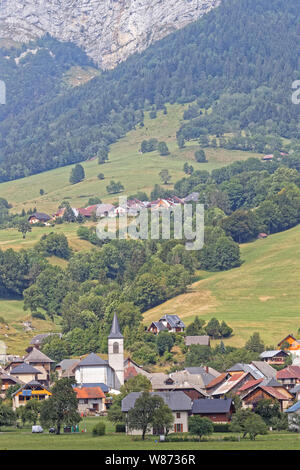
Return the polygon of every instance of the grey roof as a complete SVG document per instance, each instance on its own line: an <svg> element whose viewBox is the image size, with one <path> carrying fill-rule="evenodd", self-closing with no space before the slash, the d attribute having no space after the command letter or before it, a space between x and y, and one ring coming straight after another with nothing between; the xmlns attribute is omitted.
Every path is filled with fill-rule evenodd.
<svg viewBox="0 0 300 470"><path fill-rule="evenodd" d="M45 333L43 334L39 334L33 337L30 343L32 345L37 344L41 344L43 340L49 336L51 336L55 335L60 337L61 339L62 335L61 333Z"/></svg>
<svg viewBox="0 0 300 470"><path fill-rule="evenodd" d="M264 361L252 361L251 365L252 364L258 370L267 378L272 378L272 377L276 378L276 375L277 371L271 365Z"/></svg>
<svg viewBox="0 0 300 470"><path fill-rule="evenodd" d="M155 325L158 331L162 331L167 330L169 329L164 325L162 325L164 324L160 321L156 322L152 322L152 324L150 326L153 324Z"/></svg>
<svg viewBox="0 0 300 470"><path fill-rule="evenodd" d="M31 217L35 217L40 220L45 220L47 221L51 219L51 217L47 214L40 212L36 212L32 214L31 214L28 219L28 221Z"/></svg>
<svg viewBox="0 0 300 470"><path fill-rule="evenodd" d="M190 194L183 199L183 200L185 203L188 202L198 202L199 198L199 192L194 192Z"/></svg>
<svg viewBox="0 0 300 470"><path fill-rule="evenodd" d="M65 359L56 365L56 369L57 367L61 367L62 371L64 371L75 365L75 364L79 362L79 360L77 359Z"/></svg>
<svg viewBox="0 0 300 470"><path fill-rule="evenodd" d="M169 315L167 314L162 317L161 317L159 321L163 321L164 320L168 322L172 328L180 327L185 328L185 325L180 319L177 315Z"/></svg>
<svg viewBox="0 0 300 470"><path fill-rule="evenodd" d="M108 365L108 361L102 359L101 357L94 353L92 353L78 363L76 367L87 366L97 366Z"/></svg>
<svg viewBox="0 0 300 470"><path fill-rule="evenodd" d="M96 387L100 387L104 393L107 393L109 391L109 387L106 384L102 383L82 383L84 384L80 384L80 387L83 388ZM77 386L79 386L78 385L74 385Z"/></svg>
<svg viewBox="0 0 300 470"><path fill-rule="evenodd" d="M118 320L116 313L115 312L113 319L113 321L110 333L108 337L110 339L118 339L123 338L123 335L121 334L119 325Z"/></svg>
<svg viewBox="0 0 300 470"><path fill-rule="evenodd" d="M114 210L115 207L111 204L107 204L103 203L104 204L98 204L97 207L96 212L96 216L99 217Z"/></svg>
<svg viewBox="0 0 300 470"><path fill-rule="evenodd" d="M266 386L269 387L282 387L282 383L281 385L275 378L270 378L272 379L267 379L263 381L260 385Z"/></svg>
<svg viewBox="0 0 300 470"><path fill-rule="evenodd" d="M16 384L18 383L22 383L22 382L14 377L13 377L5 372L5 371L0 368L0 381L3 380L10 380L16 383Z"/></svg>
<svg viewBox="0 0 300 470"><path fill-rule="evenodd" d="M232 399L198 399L193 402L192 413L193 414L203 414L224 413L228 413L232 404Z"/></svg>
<svg viewBox="0 0 300 470"><path fill-rule="evenodd" d="M187 367L186 370L189 374L196 375L200 375L202 379L205 386L209 384L209 383L216 377L211 374L206 372L202 367Z"/></svg>
<svg viewBox="0 0 300 470"><path fill-rule="evenodd" d="M210 345L210 337L207 335L198 335L194 336L186 336L185 339L185 344L188 346L193 345L191 344L208 346Z"/></svg>
<svg viewBox="0 0 300 470"><path fill-rule="evenodd" d="M232 372L239 371L248 372L256 379L264 378L264 374L252 364L248 364L238 363L231 367L232 368L227 369L227 372Z"/></svg>
<svg viewBox="0 0 300 470"><path fill-rule="evenodd" d="M150 393L152 396L157 395L161 397L164 401L167 406L173 411L190 411L192 407L192 401L184 392L180 391L173 391L169 392L152 392ZM142 394L142 392L133 392L128 395L122 400L122 412L127 412L134 407L136 401Z"/></svg>
<svg viewBox="0 0 300 470"><path fill-rule="evenodd" d="M56 361L54 361L47 356L42 352L39 350L35 348L33 348L33 349L24 359L24 361L30 364L33 363L53 363Z"/></svg>
<svg viewBox="0 0 300 470"><path fill-rule="evenodd" d="M17 366L11 370L10 374L41 374L41 371L40 371L28 364L24 363L22 364Z"/></svg>
<svg viewBox="0 0 300 470"><path fill-rule="evenodd" d="M265 358L272 358L276 356L280 353L284 353L284 355L289 356L287 355L289 354L282 350L272 350L268 351L265 351L260 354L260 358L264 359Z"/></svg>

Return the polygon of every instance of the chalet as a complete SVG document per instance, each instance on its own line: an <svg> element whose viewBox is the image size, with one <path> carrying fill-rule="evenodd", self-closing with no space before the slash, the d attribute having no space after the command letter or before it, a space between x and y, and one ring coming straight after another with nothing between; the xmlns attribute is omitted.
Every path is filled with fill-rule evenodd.
<svg viewBox="0 0 300 470"><path fill-rule="evenodd" d="M211 395L214 398L225 398L225 396L229 393L236 393L241 386L245 383L250 380L253 380L253 375L249 372L238 372L231 376L231 375L212 392Z"/></svg>
<svg viewBox="0 0 300 470"><path fill-rule="evenodd" d="M39 379L38 377L39 382L45 385L49 385L50 380L51 364L54 364L54 361L52 360L39 350L33 347L33 350L24 358L24 362L36 368L39 372Z"/></svg>
<svg viewBox="0 0 300 470"><path fill-rule="evenodd" d="M167 392L151 392L151 395L157 395L161 397L164 401L167 406L171 409L174 419L173 427L170 432L182 433L183 432L188 432L188 417L192 409L192 401L186 394L181 391L173 392L172 390ZM128 395L122 400L122 412L127 415L128 411L133 408L137 399L141 396L141 392L133 392ZM150 432L153 434L163 434L165 430L161 429L154 429L152 428ZM140 430L129 431L128 426L125 431L129 434L141 434Z"/></svg>
<svg viewBox="0 0 300 470"><path fill-rule="evenodd" d="M300 366L291 365L277 372L276 378L283 386L289 390L293 388L294 388L295 385L300 384Z"/></svg>
<svg viewBox="0 0 300 470"><path fill-rule="evenodd" d="M8 374L2 369L0 367L0 398L5 399L6 392L9 388L10 386L17 385L22 385L22 382L18 379Z"/></svg>
<svg viewBox="0 0 300 470"><path fill-rule="evenodd" d="M210 348L210 337L207 335L201 335L197 336L186 336L185 339L185 345L187 346L196 345L209 346Z"/></svg>
<svg viewBox="0 0 300 470"><path fill-rule="evenodd" d="M274 378L270 380L260 380L250 381L239 388L238 393L242 399L243 407L248 408L254 408L260 400L265 399L270 399L274 401L278 401L280 404L281 412L289 406L294 397L289 391L278 382Z"/></svg>
<svg viewBox="0 0 300 470"><path fill-rule="evenodd" d="M52 218L48 215L44 213L39 212L35 212L35 213L29 216L28 221L30 224L43 223L48 223L51 219Z"/></svg>
<svg viewBox="0 0 300 470"><path fill-rule="evenodd" d="M12 395L13 401L13 409L15 410L21 406L25 406L27 402L31 400L36 400L41 401L47 399L52 395L50 391L45 387L37 381L33 380L23 386Z"/></svg>
<svg viewBox="0 0 300 470"><path fill-rule="evenodd" d="M156 322L152 322L148 329L148 331L153 333L156 334L160 333L162 331L168 331L168 328L160 321Z"/></svg>
<svg viewBox="0 0 300 470"><path fill-rule="evenodd" d="M288 353L282 350L273 350L269 351L265 351L260 354L260 359L265 362L266 362L271 365L283 365L285 361L285 359L290 356L289 355Z"/></svg>
<svg viewBox="0 0 300 470"><path fill-rule="evenodd" d="M279 342L278 345L279 349L286 349L291 352L291 353L296 355L300 355L300 340L297 340L293 335L289 334L289 335ZM286 348L282 348L282 346L286 343L290 344L288 345L290 346Z"/></svg>
<svg viewBox="0 0 300 470"><path fill-rule="evenodd" d="M192 411L192 415L195 416L207 417L208 418L215 423L227 423L231 421L232 416L235 411L234 403L232 399L198 399L193 402Z"/></svg>
<svg viewBox="0 0 300 470"><path fill-rule="evenodd" d="M90 387L75 387L74 390L76 394L78 402L78 410L81 415L92 415L100 413L105 411L106 407L105 406L105 395L102 390L100 386L92 386Z"/></svg>
<svg viewBox="0 0 300 470"><path fill-rule="evenodd" d="M33 381L37 381L40 373L40 370L39 370L28 364L24 363L15 367L10 371L10 375L11 375L25 384L29 383Z"/></svg>
<svg viewBox="0 0 300 470"><path fill-rule="evenodd" d="M183 332L185 328L185 325L180 319L177 315L169 315L167 314L160 318L159 321L160 322L171 332Z"/></svg>

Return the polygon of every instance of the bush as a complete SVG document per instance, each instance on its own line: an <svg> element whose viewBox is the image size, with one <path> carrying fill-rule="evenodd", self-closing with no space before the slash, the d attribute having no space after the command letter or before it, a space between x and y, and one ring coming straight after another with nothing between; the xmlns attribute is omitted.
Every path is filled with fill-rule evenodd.
<svg viewBox="0 0 300 470"><path fill-rule="evenodd" d="M116 425L115 432L124 433L126 432L126 427L124 423L119 423L117 424Z"/></svg>
<svg viewBox="0 0 300 470"><path fill-rule="evenodd" d="M46 320L46 318L44 314L40 312L32 312L32 318L43 320Z"/></svg>
<svg viewBox="0 0 300 470"><path fill-rule="evenodd" d="M105 423L101 422L98 422L94 427L92 431L93 436L101 436L105 435Z"/></svg>
<svg viewBox="0 0 300 470"><path fill-rule="evenodd" d="M216 433L225 433L230 432L229 428L229 424L227 423L213 423L214 431Z"/></svg>

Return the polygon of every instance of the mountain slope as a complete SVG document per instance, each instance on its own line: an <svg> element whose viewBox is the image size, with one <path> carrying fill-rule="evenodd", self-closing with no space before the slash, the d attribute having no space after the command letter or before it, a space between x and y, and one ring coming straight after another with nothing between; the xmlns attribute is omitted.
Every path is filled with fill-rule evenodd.
<svg viewBox="0 0 300 470"><path fill-rule="evenodd" d="M296 139L300 137L298 125L300 108L291 103L291 82L299 76L298 63L300 20L296 5L279 0L228 0L196 22L152 45L143 54L135 54L112 71L105 72L85 85L56 97L44 104L20 113L17 108L0 125L1 140L0 145L0 181L5 181L92 158L102 148L120 139L130 130L144 121L143 110L162 109L165 103L198 101L197 116L179 132L187 139L194 138L204 133L238 132L244 129L261 137L269 134ZM274 150L280 150L281 142L274 139ZM8 81L8 98L13 88L13 83ZM201 116L203 108L208 112ZM29 89L24 89L24 93L30 93ZM11 106L8 99L7 110Z"/></svg>
<svg viewBox="0 0 300 470"><path fill-rule="evenodd" d="M28 0L0 0L0 37L10 38L21 42L25 42L48 33L60 40L73 42L81 47L103 68L112 68L131 54L145 49L152 43L194 21L219 4L221 0L106 0L99 2L99 0L42 0L38 1Z"/></svg>
<svg viewBox="0 0 300 470"><path fill-rule="evenodd" d="M200 273L203 279L192 285L187 293L173 299L149 311L144 314L144 321L148 326L152 321L156 321L164 314L178 314L188 325L196 315L206 320L215 317L228 323L234 330L234 337L224 341L235 346L242 347L254 331L258 331L267 345L276 345L282 338L291 333L297 336L297 332L300 327L300 292L298 286L300 275L299 259L300 255L299 239L300 233L300 225L290 230L271 236L265 240L258 240L252 243L241 246L242 257L245 262L241 267L222 273Z"/></svg>

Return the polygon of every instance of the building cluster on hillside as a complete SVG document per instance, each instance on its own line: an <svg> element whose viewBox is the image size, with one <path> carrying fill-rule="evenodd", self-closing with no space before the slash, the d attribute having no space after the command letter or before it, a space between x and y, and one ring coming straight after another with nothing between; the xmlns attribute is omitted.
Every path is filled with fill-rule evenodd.
<svg viewBox="0 0 300 470"><path fill-rule="evenodd" d="M184 198L178 198L177 196L173 196L166 198L159 198L153 201L141 201L135 198L126 200L126 203L119 205L115 205L108 203L95 204L84 208L71 208L75 217L82 216L88 219L94 216L97 218L102 218L107 217L112 218L126 215L130 217L136 217L142 209L149 209L153 211L170 210L176 206L182 205L193 202L198 202L199 197L199 193L193 193ZM35 212L28 217L29 224L35 224L40 223L48 225L64 215L66 208L64 207L59 209L55 214L50 215L40 212Z"/></svg>
<svg viewBox="0 0 300 470"><path fill-rule="evenodd" d="M117 316L115 314L108 340L108 359L104 360L98 354L92 353L78 359L65 359L56 364L40 350L42 340L48 335L38 335L32 340L26 356L13 358L0 369L0 397L4 399L7 389L12 385L17 385L16 390L12 395L13 409L24 405L30 400L45 400L51 397L51 371L56 372L58 378L68 377L74 380L79 412L83 415L94 415L105 414L111 405L114 395L118 395L123 384L130 379L140 374L148 378L151 384L151 393L159 395L173 412L174 426L171 432L188 432L188 416L195 415L206 417L216 423L229 423L236 410L234 397L239 395L243 408L254 409L260 400L269 399L278 403L282 412L287 412L292 426L295 414L300 414L300 402L294 405L294 401L300 399L300 366L293 364L278 371L272 365L284 365L284 361L289 354L286 350L279 349L282 344L290 345L289 349L297 353L300 349L300 341L290 335L280 342L278 350L261 352L259 361L253 361L249 364L237 363L222 373L208 366L189 367L168 374L160 372L151 373L130 358L124 358L124 339L119 327ZM182 332L185 326L177 315L165 315L157 322L153 322L148 329L155 334L159 331ZM122 401L122 410L126 415L142 392L131 392ZM209 336L187 336L184 343L188 346L195 344L210 346Z"/></svg>

